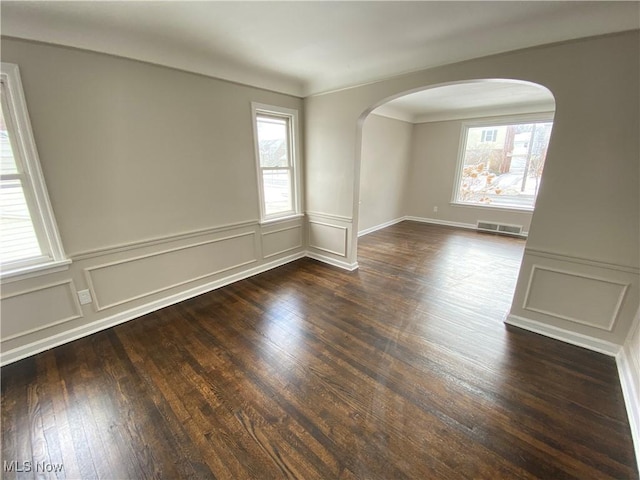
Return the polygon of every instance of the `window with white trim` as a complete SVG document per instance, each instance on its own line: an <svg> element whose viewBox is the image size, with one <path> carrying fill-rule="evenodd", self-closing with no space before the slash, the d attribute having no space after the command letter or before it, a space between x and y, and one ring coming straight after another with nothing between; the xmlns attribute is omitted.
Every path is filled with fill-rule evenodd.
<svg viewBox="0 0 640 480"><path fill-rule="evenodd" d="M495 142L497 138L497 129L483 129L482 131L481 142Z"/></svg>
<svg viewBox="0 0 640 480"><path fill-rule="evenodd" d="M503 123L479 124L467 124L463 126L457 173L452 202L456 204L471 205L524 210L533 210L540 184L553 123L551 119L535 118L529 117L523 120L507 120Z"/></svg>
<svg viewBox="0 0 640 480"><path fill-rule="evenodd" d="M70 263L65 257L57 229L40 166L24 97L18 66L13 64L2 63L0 70L0 91L1 101L0 130L0 272L3 278L62 266Z"/></svg>
<svg viewBox="0 0 640 480"><path fill-rule="evenodd" d="M256 157L259 189L261 220L265 221L293 216L300 213L297 162L297 111L279 107L263 105L252 103Z"/></svg>

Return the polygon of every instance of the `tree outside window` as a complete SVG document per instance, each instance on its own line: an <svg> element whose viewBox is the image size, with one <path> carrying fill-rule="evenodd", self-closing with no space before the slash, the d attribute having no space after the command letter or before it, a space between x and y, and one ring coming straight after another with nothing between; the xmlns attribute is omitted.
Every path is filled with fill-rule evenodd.
<svg viewBox="0 0 640 480"><path fill-rule="evenodd" d="M536 122L495 125L473 126L464 127L464 148L461 155L459 178L454 199L455 203L479 205L531 210L534 206L540 183L553 123L549 121L534 121Z"/></svg>

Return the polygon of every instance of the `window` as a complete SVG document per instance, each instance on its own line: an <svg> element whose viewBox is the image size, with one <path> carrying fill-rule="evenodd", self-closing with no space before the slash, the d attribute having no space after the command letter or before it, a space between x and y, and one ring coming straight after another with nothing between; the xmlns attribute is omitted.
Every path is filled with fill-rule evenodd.
<svg viewBox="0 0 640 480"><path fill-rule="evenodd" d="M454 204L477 205L515 209L532 210L534 207L553 124L551 120L530 121L487 125L467 125L463 127L461 147L453 199Z"/></svg>
<svg viewBox="0 0 640 480"><path fill-rule="evenodd" d="M2 279L36 271L65 267L69 262L65 258L45 186L32 133L17 65L2 63L0 71L0 89L1 103L0 128L0 267Z"/></svg>
<svg viewBox="0 0 640 480"><path fill-rule="evenodd" d="M297 156L297 143L296 139L297 125L297 111L283 108L256 104L252 104L254 122L261 217L262 221L288 217L295 215L300 212L298 187L299 182L296 164Z"/></svg>
<svg viewBox="0 0 640 480"><path fill-rule="evenodd" d="M493 129L489 130L483 129L485 130L482 130L481 142L495 142L497 137L497 129Z"/></svg>

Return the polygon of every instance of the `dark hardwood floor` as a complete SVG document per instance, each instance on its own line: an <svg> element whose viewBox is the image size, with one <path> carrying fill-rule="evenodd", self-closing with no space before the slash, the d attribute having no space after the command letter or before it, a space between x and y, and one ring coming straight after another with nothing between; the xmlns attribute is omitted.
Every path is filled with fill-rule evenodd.
<svg viewBox="0 0 640 480"><path fill-rule="evenodd" d="M502 324L509 307L524 246L524 241L408 222L360 238L360 271L349 273L306 258L2 368L2 440L3 478L152 478L438 479L472 478L619 479L637 478L631 437L614 359ZM32 472L15 472L30 461ZM62 464L62 472L35 472L53 469Z"/></svg>

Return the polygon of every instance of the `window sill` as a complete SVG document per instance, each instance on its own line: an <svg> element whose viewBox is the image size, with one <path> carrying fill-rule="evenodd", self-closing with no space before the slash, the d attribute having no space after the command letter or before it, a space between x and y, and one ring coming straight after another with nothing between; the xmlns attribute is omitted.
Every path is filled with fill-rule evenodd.
<svg viewBox="0 0 640 480"><path fill-rule="evenodd" d="M262 226L283 222L299 219L304 217L304 214L300 214L296 213L296 214L287 215L285 216L266 219L264 219L259 222L261 226Z"/></svg>
<svg viewBox="0 0 640 480"><path fill-rule="evenodd" d="M533 214L534 208L530 207L518 207L487 205L474 204L457 202L450 202L450 205L454 207L463 207L489 210L510 212L515 213L529 214Z"/></svg>
<svg viewBox="0 0 640 480"><path fill-rule="evenodd" d="M26 279L50 274L62 271L68 270L72 260L68 259L63 260L53 261L43 264L33 265L12 270L4 271L0 274L0 282L4 284L19 281Z"/></svg>

